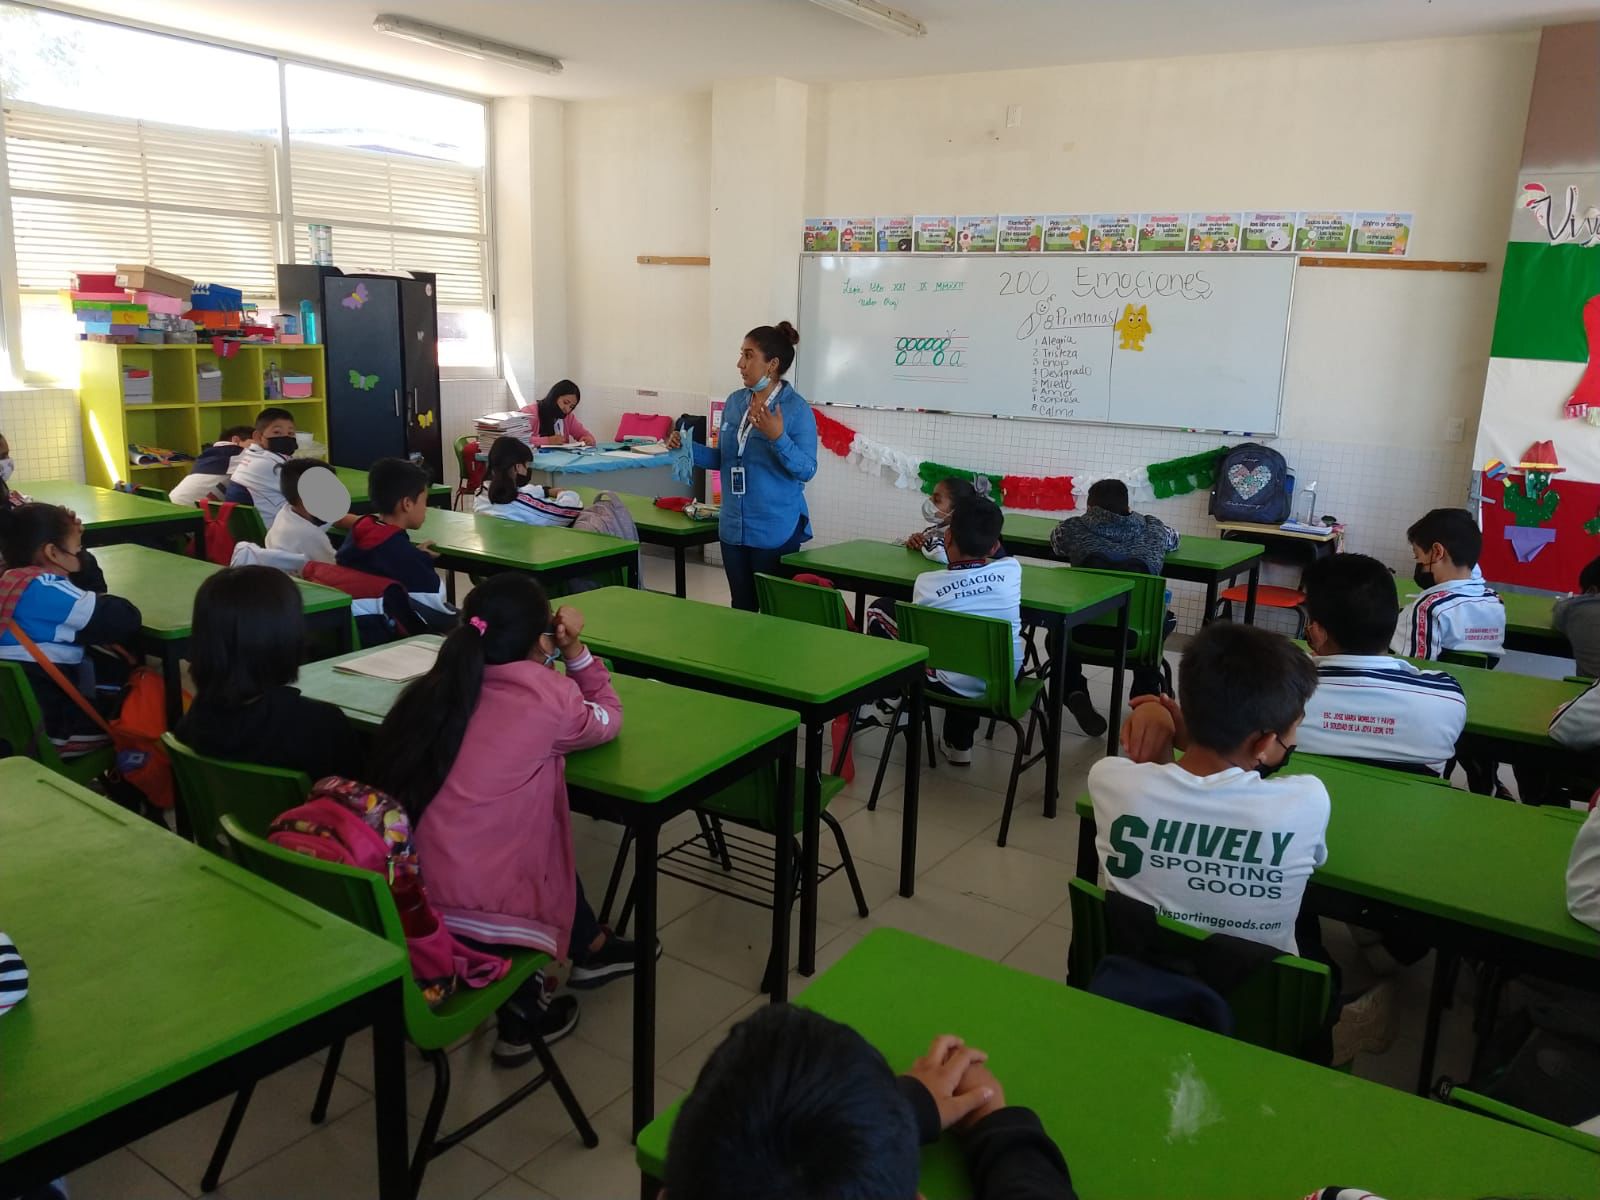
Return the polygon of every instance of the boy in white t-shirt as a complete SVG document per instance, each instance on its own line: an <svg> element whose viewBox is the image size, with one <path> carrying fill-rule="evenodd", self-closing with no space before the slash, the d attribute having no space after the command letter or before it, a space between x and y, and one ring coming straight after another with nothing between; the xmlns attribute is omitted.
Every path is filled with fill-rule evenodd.
<svg viewBox="0 0 1600 1200"><path fill-rule="evenodd" d="M318 521L302 504L300 490L302 478L309 472L315 470L331 472L332 468L325 462L315 459L294 459L280 467L279 477L285 502L272 522L265 539L266 548L301 555L309 561L333 564L336 560L335 551L326 532L327 526Z"/></svg>
<svg viewBox="0 0 1600 1200"><path fill-rule="evenodd" d="M1415 562L1413 581L1423 590L1403 610L1389 649L1404 657L1435 659L1448 650L1477 651L1499 658L1504 652L1505 614L1503 602L1476 569L1482 546L1482 534L1470 513L1462 509L1444 508L1431 510L1408 529L1407 534Z"/></svg>
<svg viewBox="0 0 1600 1200"><path fill-rule="evenodd" d="M1094 764L1087 776L1097 830L1097 848L1110 889L1146 903L1174 919L1299 953L1294 929L1308 878L1327 857L1325 835L1331 805L1322 781L1306 774L1268 779L1288 761L1317 678L1311 659L1285 637L1250 626L1219 622L1204 626L1183 655L1177 704L1167 697L1147 699L1129 717L1123 741L1132 759L1106 758ZM1173 762L1174 746L1185 751L1181 762Z"/></svg>
<svg viewBox="0 0 1600 1200"><path fill-rule="evenodd" d="M235 460L235 464L223 493L223 499L253 505L269 530L284 502L279 475L282 466L291 460L298 446L294 416L288 409L268 406L259 413L255 422L253 439Z"/></svg>
<svg viewBox="0 0 1600 1200"><path fill-rule="evenodd" d="M1392 573L1382 562L1364 555L1339 554L1321 558L1306 570L1302 582L1308 619L1305 638L1315 656L1318 684L1299 732L1298 745L1307 752L1353 759L1391 768L1436 774L1454 755L1468 712L1462 686L1444 671L1425 670L1385 652L1400 612Z"/></svg>

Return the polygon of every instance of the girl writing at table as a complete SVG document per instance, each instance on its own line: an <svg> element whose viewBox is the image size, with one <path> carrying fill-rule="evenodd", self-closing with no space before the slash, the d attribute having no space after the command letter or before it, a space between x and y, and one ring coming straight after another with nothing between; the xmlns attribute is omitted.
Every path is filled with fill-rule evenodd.
<svg viewBox="0 0 1600 1200"><path fill-rule="evenodd" d="M597 439L574 414L581 400L580 388L572 381L564 379L554 384L546 395L534 405L527 406L521 410L533 419L532 442L538 446L559 446L576 441L591 446L596 445Z"/></svg>
<svg viewBox="0 0 1600 1200"><path fill-rule="evenodd" d="M0 660L18 663L31 685L47 735L61 758L78 756L111 744L101 724L83 709L88 702L108 720L119 712L128 667L122 659L103 656L98 676L95 658L86 653L91 647L134 642L141 626L140 610L126 600L109 594L103 571L83 546L83 525L73 512L61 506L31 503L18 506L0 505L0 564L9 566L0 577ZM28 753L25 746L12 746L11 753Z"/></svg>
<svg viewBox="0 0 1600 1200"><path fill-rule="evenodd" d="M445 638L433 668L405 688L382 722L366 781L397 798L410 816L420 865L433 906L453 935L492 951L521 946L572 960L571 988L592 988L633 973L635 947L599 924L577 879L565 777L564 754L611 741L621 729L622 709L606 668L582 643L583 615L567 605L553 613L542 587L531 577L509 573L493 576L475 588L461 608L461 625ZM576 1027L579 1006L572 995L553 996L540 975L533 975L498 1013L499 1035L491 1056L499 1066L520 1066L536 1056L535 1038L551 1043ZM565 675L552 668L561 659Z"/></svg>

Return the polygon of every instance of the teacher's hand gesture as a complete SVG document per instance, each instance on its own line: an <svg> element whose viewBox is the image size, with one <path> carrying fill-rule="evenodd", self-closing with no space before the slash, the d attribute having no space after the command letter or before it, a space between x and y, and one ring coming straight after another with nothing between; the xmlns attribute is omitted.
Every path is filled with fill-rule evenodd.
<svg viewBox="0 0 1600 1200"><path fill-rule="evenodd" d="M768 402L771 398L770 393L767 399L752 397L749 412L751 424L769 440L776 440L783 432L783 419L780 409L770 406Z"/></svg>

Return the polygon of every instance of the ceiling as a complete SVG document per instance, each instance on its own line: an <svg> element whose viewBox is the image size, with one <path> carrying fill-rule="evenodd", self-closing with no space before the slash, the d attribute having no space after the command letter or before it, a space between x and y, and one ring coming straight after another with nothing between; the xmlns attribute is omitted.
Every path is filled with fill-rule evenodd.
<svg viewBox="0 0 1600 1200"><path fill-rule="evenodd" d="M803 0L450 0L269 0L251 5L205 0L71 0L60 5L249 45L488 95L541 95L570 99L706 89L716 79L779 75L808 82L909 76L1512 31L1600 16L1600 0L890 0L928 26L921 40L877 31ZM566 72L557 79L406 42L371 30L378 12L400 14L555 55L566 61Z"/></svg>

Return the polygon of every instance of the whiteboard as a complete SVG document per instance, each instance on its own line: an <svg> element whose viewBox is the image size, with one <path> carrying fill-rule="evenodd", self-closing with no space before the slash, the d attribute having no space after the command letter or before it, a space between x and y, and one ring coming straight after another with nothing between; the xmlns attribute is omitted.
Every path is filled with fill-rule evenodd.
<svg viewBox="0 0 1600 1200"><path fill-rule="evenodd" d="M1277 434L1295 267L1294 256L1264 255L802 255L797 382L811 403L1002 417L1262 434Z"/></svg>

